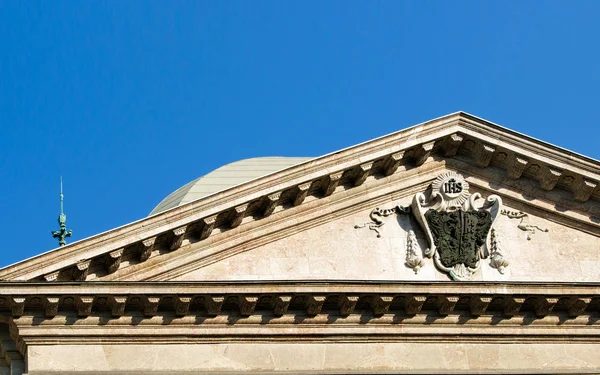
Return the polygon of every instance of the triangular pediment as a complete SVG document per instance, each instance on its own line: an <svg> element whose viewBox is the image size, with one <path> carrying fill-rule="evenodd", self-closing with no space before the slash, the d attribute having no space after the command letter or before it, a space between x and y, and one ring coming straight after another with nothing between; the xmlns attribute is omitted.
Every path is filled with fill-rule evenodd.
<svg viewBox="0 0 600 375"><path fill-rule="evenodd" d="M372 209L410 205L417 193L426 191L438 175L451 171L464 176L472 191L485 197L495 194L502 198L506 212L521 213L527 216L501 215L496 224L510 265L501 273L486 262L474 277L478 280L528 280L599 281L590 271L600 266L600 250L596 242L600 234L600 204L597 184L600 179L600 164L596 161L536 140L464 113L456 113L313 160L44 254L0 270L0 279L25 281L84 280L158 281L163 280L274 280L278 279L421 280L448 279L427 258L418 271L406 266L408 233L413 229L419 249L427 248L427 236L412 215L391 215L385 218L380 237L367 227L354 228L370 221Z"/></svg>

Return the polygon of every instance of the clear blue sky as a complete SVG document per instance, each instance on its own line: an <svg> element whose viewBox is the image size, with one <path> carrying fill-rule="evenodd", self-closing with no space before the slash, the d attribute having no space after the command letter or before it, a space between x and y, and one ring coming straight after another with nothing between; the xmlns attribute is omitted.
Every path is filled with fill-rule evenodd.
<svg viewBox="0 0 600 375"><path fill-rule="evenodd" d="M57 244L49 232L57 228L59 175L64 177L68 226L74 230L72 242L144 217L162 198L180 186L228 162L254 156L318 156L440 116L463 110L529 135L594 158L599 159L600 123L600 1L509 1L210 1L111 1L4 1L0 2L0 223L3 233L0 267L54 248Z"/></svg>

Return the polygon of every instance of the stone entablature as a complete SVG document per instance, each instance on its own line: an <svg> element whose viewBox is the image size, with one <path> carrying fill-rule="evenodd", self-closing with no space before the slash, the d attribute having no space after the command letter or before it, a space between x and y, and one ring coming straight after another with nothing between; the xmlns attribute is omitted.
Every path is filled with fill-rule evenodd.
<svg viewBox="0 0 600 375"><path fill-rule="evenodd" d="M543 195L544 199L560 209L563 215L579 221L585 226L600 228L600 210L595 197L593 205L588 199L598 194L597 184L600 179L598 162L535 140L466 114L457 113L332 154L321 157L287 170L229 190L42 255L0 271L0 278L7 280L34 280L38 281L85 280L91 271L101 275L109 275L129 265L142 263L153 257L178 250L186 240L190 242L205 241L218 227L220 232L237 227L248 220L258 220L270 216L278 206L288 209L302 205L308 195L318 199L330 197L340 185L346 190L360 187L371 176L392 176L402 165L404 171L419 168L429 160L448 160L475 165L481 175L486 176L485 168L492 167L504 169L507 177L505 183L526 194Z"/></svg>

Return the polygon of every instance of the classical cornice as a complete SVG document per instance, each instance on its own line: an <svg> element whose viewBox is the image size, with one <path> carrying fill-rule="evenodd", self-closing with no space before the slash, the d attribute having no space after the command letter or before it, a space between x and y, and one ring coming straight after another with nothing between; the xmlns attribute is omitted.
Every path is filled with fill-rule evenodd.
<svg viewBox="0 0 600 375"><path fill-rule="evenodd" d="M600 221L600 207L598 203L598 182L600 178L600 162L539 141L467 114L459 112L321 157L133 223L52 251L0 270L0 278L6 280L85 280L90 269L102 269L100 273L111 274L123 267L144 262L155 256L178 251L186 240L197 242L209 240L216 228L236 229L251 221L262 220L271 216L279 205L287 209L297 209L305 204L308 196L318 199L330 199L336 196L341 185L345 192L352 189L361 189L370 176L388 177L398 173L399 166L403 165L402 174L412 169L425 168L426 164L436 159L452 160L476 165L484 176L487 169L503 170L508 184L532 190L524 193L536 196L543 195L555 205L557 211L569 210L577 215L586 225L597 226Z"/></svg>
<svg viewBox="0 0 600 375"><path fill-rule="evenodd" d="M42 316L49 320L59 316L76 316L84 318L94 315L109 315L116 318L126 315L142 315L149 318L160 315L193 316L210 316L225 315L245 316L270 314L276 316L291 314L313 316L321 314L344 316L363 314L379 317L388 314L412 315L423 314L438 316L459 315L473 317L498 314L506 319L518 315L531 315L540 318L553 314L575 318L582 315L597 315L600 302L600 283L585 283L469 282L458 284L450 282L400 282L388 281L372 282L338 281L206 282L99 282L68 282L44 283L4 283L0 289L0 314L16 319L26 316Z"/></svg>

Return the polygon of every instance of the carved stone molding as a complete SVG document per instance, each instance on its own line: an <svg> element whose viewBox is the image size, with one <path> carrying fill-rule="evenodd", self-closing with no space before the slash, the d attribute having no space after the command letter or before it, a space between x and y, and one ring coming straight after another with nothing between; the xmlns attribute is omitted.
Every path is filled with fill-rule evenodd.
<svg viewBox="0 0 600 375"><path fill-rule="evenodd" d="M444 139L441 146L444 151L444 155L447 157L451 157L456 155L457 152L459 147L463 140L464 139L462 135L456 133L451 135Z"/></svg>
<svg viewBox="0 0 600 375"><path fill-rule="evenodd" d="M482 143L477 146L474 152L475 160L478 166L483 167L487 167L490 163L493 155L496 150L495 146L488 144Z"/></svg>
<svg viewBox="0 0 600 375"><path fill-rule="evenodd" d="M45 275L44 274L44 279L48 282L56 281L58 278L60 271L56 271L49 274Z"/></svg>
<svg viewBox="0 0 600 375"><path fill-rule="evenodd" d="M384 174L385 176L389 176L396 172L404 157L405 153L405 151L401 151L392 154L388 157L385 159L383 167Z"/></svg>
<svg viewBox="0 0 600 375"><path fill-rule="evenodd" d="M112 316L117 317L122 316L124 313L127 300L127 297L119 296L115 296L111 298L111 312Z"/></svg>
<svg viewBox="0 0 600 375"><path fill-rule="evenodd" d="M323 189L323 196L326 197L331 195L335 190L339 184L339 183L344 172L340 171L335 173L331 174L324 178L322 183Z"/></svg>
<svg viewBox="0 0 600 375"><path fill-rule="evenodd" d="M120 265L124 249L122 248L117 250L116 250L109 253L105 258L105 264L107 271L109 274L113 273L117 271Z"/></svg>
<svg viewBox="0 0 600 375"><path fill-rule="evenodd" d="M354 182L354 186L359 186L363 184L366 180L369 175L373 165L373 162L367 162L369 163L364 163L358 166L355 173L356 175Z"/></svg>
<svg viewBox="0 0 600 375"><path fill-rule="evenodd" d="M519 312L526 299L525 298L515 297L505 297L503 305L504 309L504 312L503 310L505 316L510 317L517 315Z"/></svg>
<svg viewBox="0 0 600 375"><path fill-rule="evenodd" d="M11 307L11 313L13 317L19 317L23 315L24 311L25 304L26 298L24 297L13 297L12 299L10 309Z"/></svg>
<svg viewBox="0 0 600 375"><path fill-rule="evenodd" d="M263 216L266 217L271 215L277 206L277 204L280 198L281 194L281 192L277 192L277 193L270 194L264 199L263 208Z"/></svg>
<svg viewBox="0 0 600 375"><path fill-rule="evenodd" d="M232 217L230 222L230 226L232 229L238 227L242 222L245 216L245 214L249 205L249 204L246 203L235 207L232 211Z"/></svg>
<svg viewBox="0 0 600 375"><path fill-rule="evenodd" d="M557 183L560 179L564 171L555 168L547 167L542 174L539 175L539 179L541 188L545 190L550 191L554 189Z"/></svg>
<svg viewBox="0 0 600 375"><path fill-rule="evenodd" d="M409 296L405 297L405 302L404 306L405 310L408 315L414 315L419 313L427 299L427 297L425 296L416 296L412 295L414 296Z"/></svg>
<svg viewBox="0 0 600 375"><path fill-rule="evenodd" d="M222 296L208 296L205 300L205 304L208 316L216 316L220 314L225 298Z"/></svg>
<svg viewBox="0 0 600 375"><path fill-rule="evenodd" d="M393 300L393 296L373 296L371 299L371 306L374 316L381 316L387 313Z"/></svg>
<svg viewBox="0 0 600 375"><path fill-rule="evenodd" d="M142 247L139 256L140 262L144 262L148 259L149 259L153 250L155 244L156 238L157 237L152 237L142 241Z"/></svg>
<svg viewBox="0 0 600 375"><path fill-rule="evenodd" d="M45 300L44 306L45 316L49 318L52 318L57 315L58 311L59 304L60 298L58 297L47 297Z"/></svg>
<svg viewBox="0 0 600 375"><path fill-rule="evenodd" d="M77 262L73 268L72 267L73 279L75 281L85 281L87 277L89 271L89 267L91 262L91 259L87 259L89 260L85 260Z"/></svg>
<svg viewBox="0 0 600 375"><path fill-rule="evenodd" d="M77 315L81 317L86 317L90 315L91 314L94 297L92 296L78 296L75 300L76 307L77 311Z"/></svg>
<svg viewBox="0 0 600 375"><path fill-rule="evenodd" d="M256 307L258 301L258 297L256 296L239 296L238 299L238 305L240 313L240 315L245 316L249 316L253 314Z"/></svg>
<svg viewBox="0 0 600 375"><path fill-rule="evenodd" d="M302 204L307 196L307 195L312 184L312 182L307 182L297 186L296 190L296 195L294 199L293 206L298 206Z"/></svg>
<svg viewBox="0 0 600 375"><path fill-rule="evenodd" d="M173 230L173 237L170 249L172 251L179 249L181 247L183 240L185 234L187 229L187 226L183 226Z"/></svg>
<svg viewBox="0 0 600 375"><path fill-rule="evenodd" d="M471 314L475 316L479 316L485 313L492 299L491 297L475 296L474 296L470 298L469 303L469 307Z"/></svg>
<svg viewBox="0 0 600 375"><path fill-rule="evenodd" d="M459 296L443 296L439 297L439 305L438 310L440 315L448 315L453 312L456 305L459 300Z"/></svg>
<svg viewBox="0 0 600 375"><path fill-rule="evenodd" d="M585 202L589 199L596 189L598 185L598 182L583 178L580 183L575 183L571 184L572 190L574 194L575 199L580 202Z"/></svg>
<svg viewBox="0 0 600 375"><path fill-rule="evenodd" d="M175 314L178 316L184 316L188 314L190 306L192 299L191 297L178 297L176 298L175 307Z"/></svg>
<svg viewBox="0 0 600 375"><path fill-rule="evenodd" d="M515 155L509 164L507 170L509 178L514 179L519 179L522 175L529 163L529 161L527 158L517 155Z"/></svg>
<svg viewBox="0 0 600 375"><path fill-rule="evenodd" d="M307 315L312 316L318 315L321 311L324 303L326 299L326 296L318 295L309 295L305 297L305 301L306 311Z"/></svg>
<svg viewBox="0 0 600 375"><path fill-rule="evenodd" d="M420 166L425 163L425 162L430 155L433 149L435 142L429 142L418 146L418 147L414 148L412 154L412 158L414 162L417 167Z"/></svg>
<svg viewBox="0 0 600 375"><path fill-rule="evenodd" d="M353 296L343 295L338 298L338 305L340 313L340 315L344 317L349 315L353 313L355 309L357 303L359 299L359 296Z"/></svg>
<svg viewBox="0 0 600 375"><path fill-rule="evenodd" d="M203 223L200 236L200 240L204 240L210 236L214 228L215 223L217 218L217 215L214 215L207 217L202 220Z"/></svg>
<svg viewBox="0 0 600 375"><path fill-rule="evenodd" d="M558 298L551 298L539 296L534 304L535 314L538 317L544 317L550 313L559 300Z"/></svg>
<svg viewBox="0 0 600 375"><path fill-rule="evenodd" d="M285 296L276 296L272 298L272 302L273 314L277 316L279 316L284 315L287 311L289 307L290 303L292 299L292 296L287 296L283 295Z"/></svg>
<svg viewBox="0 0 600 375"><path fill-rule="evenodd" d="M158 310L158 308L160 301L160 297L147 297L144 302L144 315L147 317L151 317L156 315Z"/></svg>
<svg viewBox="0 0 600 375"><path fill-rule="evenodd" d="M573 318L583 314L592 301L592 298L587 298L570 297L568 303L568 313L569 317Z"/></svg>

